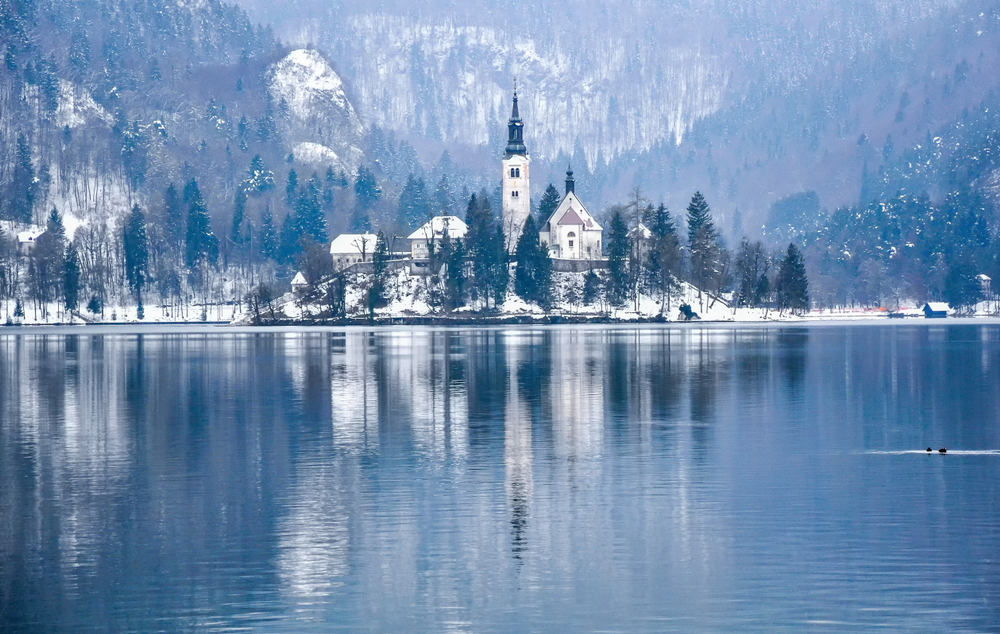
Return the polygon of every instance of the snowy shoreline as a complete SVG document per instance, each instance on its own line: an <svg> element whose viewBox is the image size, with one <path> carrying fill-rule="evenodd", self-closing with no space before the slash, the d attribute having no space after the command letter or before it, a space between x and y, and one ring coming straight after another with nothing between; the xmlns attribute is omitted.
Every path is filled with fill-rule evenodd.
<svg viewBox="0 0 1000 634"><path fill-rule="evenodd" d="M351 330L492 329L554 328L647 329L723 330L784 328L904 326L919 326L932 327L970 325L1000 325L1000 316L978 316L974 317L950 317L946 319L929 319L921 318L891 319L875 317L835 318L812 318L808 317L775 319L763 321L678 321L593 319L573 321L532 319L506 320L436 318L438 319L414 318L369 321L356 319L325 323L321 322L288 322L253 325L214 321L171 322L125 321L90 323L41 323L0 326L0 337L28 334L71 334L94 333L115 334L172 333L176 334L213 332L221 334L237 334L247 332L315 332Z"/></svg>

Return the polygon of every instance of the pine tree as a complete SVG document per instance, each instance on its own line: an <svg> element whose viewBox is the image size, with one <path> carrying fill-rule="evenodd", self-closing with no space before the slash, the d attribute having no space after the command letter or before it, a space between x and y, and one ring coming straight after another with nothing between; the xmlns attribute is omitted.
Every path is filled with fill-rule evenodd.
<svg viewBox="0 0 1000 634"><path fill-rule="evenodd" d="M427 202L425 182L422 178L416 178L412 173L408 175L407 180L400 195L397 216L399 225L410 229L414 229L420 226L430 218L430 208Z"/></svg>
<svg viewBox="0 0 1000 634"><path fill-rule="evenodd" d="M66 251L65 231L60 214L53 207L46 226L46 230L37 240L29 261L29 277L33 294L38 301L44 303L55 300L63 289L64 260Z"/></svg>
<svg viewBox="0 0 1000 634"><path fill-rule="evenodd" d="M17 136L14 167L8 191L6 217L11 220L24 223L31 222L38 191L31 151L26 138L22 133Z"/></svg>
<svg viewBox="0 0 1000 634"><path fill-rule="evenodd" d="M608 251L608 278L605 288L605 295L609 304L616 307L624 305L628 297L628 278L627 261L629 250L628 228L623 214L620 209L616 208L613 213L610 221L607 241Z"/></svg>
<svg viewBox="0 0 1000 634"><path fill-rule="evenodd" d="M445 297L448 310L455 310L465 304L465 293L467 280L465 264L466 260L465 249L461 240L454 240L445 249L446 272L445 287Z"/></svg>
<svg viewBox="0 0 1000 634"><path fill-rule="evenodd" d="M538 224L542 225L547 222L550 217L556 210L561 201L561 198L556 188L550 182L544 191L538 206Z"/></svg>
<svg viewBox="0 0 1000 634"><path fill-rule="evenodd" d="M244 229L245 215L247 200L247 194L244 189L238 188L236 194L232 225L230 235L230 239L233 244L238 245L244 243Z"/></svg>
<svg viewBox="0 0 1000 634"><path fill-rule="evenodd" d="M721 248L718 235L711 217L709 206L700 192L696 192L693 197L687 209L688 239L688 245L690 257L691 279L698 290L700 298L702 292L709 289L716 277L720 274Z"/></svg>
<svg viewBox="0 0 1000 634"><path fill-rule="evenodd" d="M525 222L524 229L519 239L516 252L517 261L515 271L515 293L526 301L536 303L544 308L551 305L551 262L546 249L539 242L538 231L533 217L529 216Z"/></svg>
<svg viewBox="0 0 1000 634"><path fill-rule="evenodd" d="M294 208L296 202L298 190L298 176L295 169L291 169L288 174L285 190L286 202L289 208Z"/></svg>
<svg viewBox="0 0 1000 634"><path fill-rule="evenodd" d="M279 253L278 261L282 263L292 262L300 252L302 245L300 240L303 234L300 226L295 215L290 213L286 215L281 224L278 255Z"/></svg>
<svg viewBox="0 0 1000 634"><path fill-rule="evenodd" d="M682 252L676 228L670 213L665 204L661 203L655 208L649 206L644 222L652 235L652 241L647 264L652 288L668 301L679 285L678 279L681 272Z"/></svg>
<svg viewBox="0 0 1000 634"><path fill-rule="evenodd" d="M982 285L976 273L976 269L971 258L963 254L959 254L949 266L944 282L944 298L954 310L963 312L973 307L983 299Z"/></svg>
<svg viewBox="0 0 1000 634"><path fill-rule="evenodd" d="M592 305L599 297L601 293L601 280L595 271L589 270L584 277L584 282L583 301L584 305Z"/></svg>
<svg viewBox="0 0 1000 634"><path fill-rule="evenodd" d="M372 285L369 291L369 309L373 315L374 308L380 308L386 305L385 291L388 274L389 249L387 241L383 232L379 231L372 256L373 270Z"/></svg>
<svg viewBox="0 0 1000 634"><path fill-rule="evenodd" d="M705 229L710 236L715 234L714 224L711 217L709 205L700 191L696 191L691 200L687 208L688 245L692 248L700 242L702 229Z"/></svg>
<svg viewBox="0 0 1000 634"><path fill-rule="evenodd" d="M139 298L147 283L149 258L146 221L144 215L139 206L135 205L126 220L123 230L123 241L126 279L130 289Z"/></svg>
<svg viewBox="0 0 1000 634"><path fill-rule="evenodd" d="M296 207L297 222L302 234L309 237L318 243L324 243L328 241L327 222L321 204L321 187L318 175L314 174L302 189Z"/></svg>
<svg viewBox="0 0 1000 634"><path fill-rule="evenodd" d="M79 255L76 247L74 243L70 243L67 247L64 260L63 283L63 291L66 309L70 311L75 311L79 305L80 276L81 272Z"/></svg>
<svg viewBox="0 0 1000 634"><path fill-rule="evenodd" d="M260 252L263 257L276 262L280 257L279 242L279 238L277 230L274 224L273 215L268 207L262 215L261 226L259 238Z"/></svg>
<svg viewBox="0 0 1000 634"><path fill-rule="evenodd" d="M337 184L337 179L332 167L328 167L324 178L323 197L323 209L326 214L332 215L335 209L336 196L335 192Z"/></svg>
<svg viewBox="0 0 1000 634"><path fill-rule="evenodd" d="M793 311L807 310L809 306L808 285L804 263L801 253L794 243L790 243L785 256L780 265L775 282L775 291L777 298L779 310L791 309Z"/></svg>
<svg viewBox="0 0 1000 634"><path fill-rule="evenodd" d="M249 195L257 197L275 188L276 185L273 172L266 167L260 155L255 155L252 160L247 172L247 174L241 186Z"/></svg>
<svg viewBox="0 0 1000 634"><path fill-rule="evenodd" d="M163 225L164 235L168 249L175 254L180 252L184 233L183 208L175 185L171 182L164 192Z"/></svg>
<svg viewBox="0 0 1000 634"><path fill-rule="evenodd" d="M452 215L452 197L451 188L447 173L443 173L438 183L434 193L434 199L437 209L439 215Z"/></svg>
<svg viewBox="0 0 1000 634"><path fill-rule="evenodd" d="M189 269L194 270L203 262L214 265L218 258L218 240L212 231L209 213L195 179L192 179L185 188L186 192L190 190L185 249L185 261Z"/></svg>
<svg viewBox="0 0 1000 634"><path fill-rule="evenodd" d="M356 193L359 208L365 213L374 206L381 196L382 191L378 184L374 175L366 166L360 165L355 184L355 195Z"/></svg>

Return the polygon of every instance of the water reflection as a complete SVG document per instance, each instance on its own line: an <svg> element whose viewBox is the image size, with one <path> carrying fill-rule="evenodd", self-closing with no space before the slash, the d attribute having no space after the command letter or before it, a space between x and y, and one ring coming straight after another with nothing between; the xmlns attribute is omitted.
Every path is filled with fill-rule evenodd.
<svg viewBox="0 0 1000 634"><path fill-rule="evenodd" d="M930 629L959 621L979 630L999 620L1000 588L993 555L1000 547L1000 470L994 457L881 456L864 453L935 445L969 449L1000 449L1000 328L993 326L748 329L513 329L103 334L0 335L0 623L5 631L105 629L140 631L185 629L287 631L364 626L375 630L586 631L608 627L635 631L676 629L808 629L811 622L851 615L858 628Z"/></svg>

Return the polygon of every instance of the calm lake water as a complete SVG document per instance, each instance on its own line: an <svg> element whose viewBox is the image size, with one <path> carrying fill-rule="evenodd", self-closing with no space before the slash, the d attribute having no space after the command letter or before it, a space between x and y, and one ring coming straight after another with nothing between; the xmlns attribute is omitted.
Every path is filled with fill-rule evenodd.
<svg viewBox="0 0 1000 634"><path fill-rule="evenodd" d="M323 330L306 332L205 329L120 332L106 330L0 331L0 631L462 632L1000 631L1000 325L893 325L786 327ZM948 455L924 455L926 446L949 448Z"/></svg>

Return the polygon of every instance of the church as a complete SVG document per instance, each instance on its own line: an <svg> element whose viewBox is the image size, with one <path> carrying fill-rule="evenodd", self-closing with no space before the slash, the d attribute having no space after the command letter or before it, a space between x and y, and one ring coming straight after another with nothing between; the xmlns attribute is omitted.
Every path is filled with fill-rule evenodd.
<svg viewBox="0 0 1000 634"><path fill-rule="evenodd" d="M550 217L542 220L539 241L548 247L550 257L559 260L594 260L602 258L602 245L603 229L578 198L574 190L575 181L572 170L567 170L564 197ZM519 116L517 92L515 88L511 117L508 122L508 143L502 160L503 168L503 192L502 219L509 251L514 252L525 222L530 214L530 158L523 139L523 122Z"/></svg>

